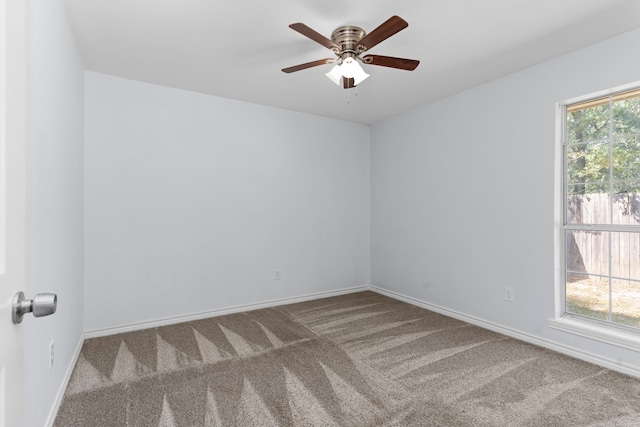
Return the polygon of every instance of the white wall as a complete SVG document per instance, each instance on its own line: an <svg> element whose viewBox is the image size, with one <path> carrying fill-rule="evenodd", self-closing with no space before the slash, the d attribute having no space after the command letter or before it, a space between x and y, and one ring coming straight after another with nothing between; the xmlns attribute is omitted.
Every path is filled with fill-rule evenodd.
<svg viewBox="0 0 640 427"><path fill-rule="evenodd" d="M372 130L372 284L413 298L589 352L640 368L637 353L595 342L550 329L546 321L554 316L554 210L555 102L640 80L640 58L637 53L640 42L640 31L634 31L539 65L377 124ZM514 288L515 302L509 303L503 300L505 286Z"/></svg>
<svg viewBox="0 0 640 427"><path fill-rule="evenodd" d="M369 129L365 126L87 72L86 80L85 219L86 281L85 324L88 331L303 295L366 285L369 281ZM273 270L281 269L282 280L273 281Z"/></svg>
<svg viewBox="0 0 640 427"><path fill-rule="evenodd" d="M27 315L21 326L25 328L26 376L25 426L41 427L46 423L72 363L74 354L83 337L83 112L84 68L77 52L61 0L34 0L28 2L27 29L27 244L27 298L41 292L55 292L59 298L58 312L51 316L37 319ZM55 344L55 361L52 370L48 366L49 343L53 339Z"/></svg>

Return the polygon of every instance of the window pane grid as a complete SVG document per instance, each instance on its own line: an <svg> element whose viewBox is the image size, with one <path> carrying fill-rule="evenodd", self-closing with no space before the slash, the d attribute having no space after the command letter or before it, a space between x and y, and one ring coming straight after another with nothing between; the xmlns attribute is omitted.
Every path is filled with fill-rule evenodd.
<svg viewBox="0 0 640 427"><path fill-rule="evenodd" d="M638 233L638 227L636 226L619 225L605 224L565 224L565 231L574 231L597 232L627 232Z"/></svg>
<svg viewBox="0 0 640 427"><path fill-rule="evenodd" d="M584 272L568 270L566 272L568 276L583 276L587 277L588 276L592 278L600 278L607 279L610 277L607 275L602 275L593 273L585 274ZM611 279L614 280L626 281L636 283L640 286L640 279L634 279L627 277L623 277L611 276Z"/></svg>
<svg viewBox="0 0 640 427"><path fill-rule="evenodd" d="M640 179L632 178L630 179L615 179L611 181L614 185L617 184L631 184L636 187L640 189ZM566 184L570 187L576 185L594 185L594 186L606 184L607 185L609 184L609 180L605 181L592 181L578 182L580 181L569 182Z"/></svg>
<svg viewBox="0 0 640 427"><path fill-rule="evenodd" d="M576 142L572 142L565 139L564 143L568 147L576 147L588 145L597 144L608 143L609 140L611 140L615 143L616 141L630 139L636 139L640 138L640 133L615 133L605 137L597 139L580 141Z"/></svg>
<svg viewBox="0 0 640 427"><path fill-rule="evenodd" d="M633 96L616 94L596 102L587 101L567 107L564 114L563 142L564 150L565 285L564 296L565 314L640 331L640 89Z"/></svg>
<svg viewBox="0 0 640 427"><path fill-rule="evenodd" d="M607 138L593 139L591 140L574 142L566 141L566 145L570 148L575 147L582 145L601 144L604 143L606 144L609 139L608 136Z"/></svg>

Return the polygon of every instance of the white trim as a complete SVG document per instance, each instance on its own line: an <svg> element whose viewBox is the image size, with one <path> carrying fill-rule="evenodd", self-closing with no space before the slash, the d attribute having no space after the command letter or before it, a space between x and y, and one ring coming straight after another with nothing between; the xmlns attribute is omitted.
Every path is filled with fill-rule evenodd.
<svg viewBox="0 0 640 427"><path fill-rule="evenodd" d="M640 366L632 365L584 351L574 347L527 333L479 318L433 304L392 291L374 286L364 286L318 293L226 308L180 316L171 317L145 322L85 332L85 339L104 336L201 319L301 302L365 291L370 291L450 317L529 343L551 350L624 374L640 378ZM578 328L575 323L563 318L561 322L556 319L548 320L552 328L574 333L579 329L585 337L598 340L597 334L586 335L583 328ZM629 347L629 341L620 336L617 340L611 338L612 334L607 329L608 344L616 345L637 350L640 348L640 338L636 348ZM75 364L75 360L69 371L64 386L59 394L60 400L71 374L72 369ZM79 354L81 343L75 354L76 361ZM568 330L571 326L562 328L572 322L573 330ZM61 401L56 403L54 416ZM591 331L595 331L597 327L590 327ZM628 345L619 345L626 342Z"/></svg>
<svg viewBox="0 0 640 427"><path fill-rule="evenodd" d="M548 320L549 326L554 329L570 333L627 349L640 352L640 336L610 327L602 326L586 321L581 321L577 319L573 319L566 317L561 317Z"/></svg>
<svg viewBox="0 0 640 427"><path fill-rule="evenodd" d="M85 339L105 336L174 324L231 314L242 312L274 307L281 305L290 304L324 298L371 290L367 285L363 286L331 291L316 293L295 297L286 298L230 307L178 316L167 317L165 318L106 328L89 331L85 331Z"/></svg>
<svg viewBox="0 0 640 427"><path fill-rule="evenodd" d="M399 293L376 287L370 287L370 290L389 297L395 299L438 313L511 337L526 342L558 352L611 370L635 377L640 378L640 366L631 365L612 359L604 357L569 346L555 341L549 340L501 325L439 306L411 297Z"/></svg>
<svg viewBox="0 0 640 427"><path fill-rule="evenodd" d="M558 102L559 105L564 106L578 103L586 101L593 99L602 98L613 95L620 92L624 92L640 88L640 80L635 82L626 84L603 90L592 92L589 94L571 98L563 100Z"/></svg>
<svg viewBox="0 0 640 427"><path fill-rule="evenodd" d="M566 106L560 103L556 103L555 116L555 145L554 168L554 276L554 305L556 318L564 312L565 302L565 250L566 238L564 233L566 189L564 185L565 167L566 162L565 158L566 152L565 148L563 144L564 140Z"/></svg>
<svg viewBox="0 0 640 427"><path fill-rule="evenodd" d="M640 336L618 329L612 323L611 327L577 319L566 316L566 276L568 271L566 263L566 230L585 231L597 230L612 233L638 233L638 226L619 224L568 224L566 216L567 212L567 147L589 143L594 141L586 141L568 145L566 132L567 128L566 106L595 99L609 97L609 122L608 137L597 141L609 141L609 166L612 162L611 153L614 136L613 129L612 96L632 90L640 89L640 81L631 83L565 100L556 103L556 118L554 188L554 265L555 317L548 320L549 326L554 329L634 351L640 351ZM613 167L609 167L609 194L613 193L614 182L626 182L627 180L613 180ZM611 279L634 280L613 276L612 265L610 261L607 275L597 275ZM609 321L612 313L612 289L609 285ZM610 255L612 242L610 237L608 243ZM609 204L610 212L612 212L612 198Z"/></svg>
<svg viewBox="0 0 640 427"><path fill-rule="evenodd" d="M53 427L57 415L73 372L77 363L85 338L81 337L75 350L62 381L47 419L45 423L45 427Z"/></svg>

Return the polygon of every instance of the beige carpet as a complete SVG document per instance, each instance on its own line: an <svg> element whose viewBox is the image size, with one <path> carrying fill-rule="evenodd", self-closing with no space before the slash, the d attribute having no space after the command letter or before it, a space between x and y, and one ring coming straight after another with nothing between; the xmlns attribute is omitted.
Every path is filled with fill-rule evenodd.
<svg viewBox="0 0 640 427"><path fill-rule="evenodd" d="M370 292L353 294L87 340L84 345L54 425L58 427L217 426L640 426L640 381L398 301Z"/></svg>

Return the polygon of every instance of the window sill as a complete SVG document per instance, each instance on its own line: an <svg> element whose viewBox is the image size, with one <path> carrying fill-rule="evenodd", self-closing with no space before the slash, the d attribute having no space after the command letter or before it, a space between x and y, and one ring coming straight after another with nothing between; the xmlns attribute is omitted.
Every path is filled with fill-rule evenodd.
<svg viewBox="0 0 640 427"><path fill-rule="evenodd" d="M640 336L631 332L627 332L590 323L586 321L582 321L566 317L561 317L554 319L548 319L549 326L554 329L595 340L620 347L635 351L640 351Z"/></svg>

